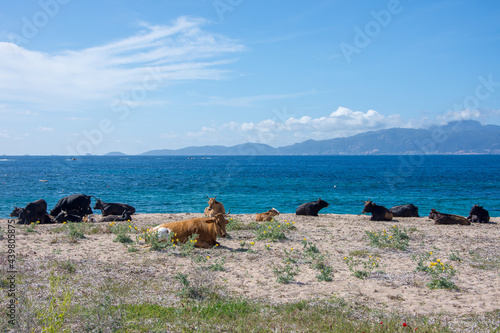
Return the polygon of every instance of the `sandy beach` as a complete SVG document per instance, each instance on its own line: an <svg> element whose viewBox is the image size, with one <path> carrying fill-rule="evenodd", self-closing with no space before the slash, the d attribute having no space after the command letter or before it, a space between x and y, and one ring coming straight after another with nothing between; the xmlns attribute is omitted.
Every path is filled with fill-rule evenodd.
<svg viewBox="0 0 500 333"><path fill-rule="evenodd" d="M197 217L203 214L136 214L131 222L117 222L113 227L105 222L89 224L85 237L77 240L69 238L64 225L60 224L28 226L16 225L16 243L17 267L22 283L20 290L35 301L39 297L50 271L61 272L60 263L71 263L75 269L73 274L74 296L83 300L105 284L105 280L110 278L131 288L130 298L135 300L139 297L144 302L172 305L178 301L175 291L181 287L175 277L178 273L193 274L198 266L204 266L224 260L224 271L206 271L206 278L224 293L269 303L282 303L306 300L342 298L349 302L384 311L395 311L410 315L430 315L441 314L450 319L471 314L479 314L500 309L500 247L497 242L500 237L499 217L492 218L489 224L457 225L436 225L426 217L414 218L397 218L390 222L373 222L368 215L350 215L322 214L318 217L297 216L293 214L281 214L276 219L283 224L289 223L296 227L286 233L286 240L275 242L255 240L254 214L230 215L244 229L227 231L230 237L218 240L222 246L211 249L196 249L190 258L175 255L174 250L150 251L143 240L133 244L136 252L130 252L124 244L114 241L115 235L108 230L121 224L130 225L132 240L141 237L142 232L161 223ZM443 263L453 266L457 274L451 278L458 290L431 289L426 285L431 279L430 275L416 270L417 263L411 256L430 252ZM381 233L396 226L406 232L410 243L406 250L371 247L365 232ZM324 256L326 265L332 268L332 281L326 282L317 280L318 272L305 260L303 240L315 245ZM299 270L291 284L278 283L272 268L283 266L284 250L296 257ZM346 256L367 262L371 256L378 259L379 266L365 280L355 277L344 260ZM1 219L0 226L4 233L1 243L2 253L7 248L6 233L8 220ZM2 271L6 271L6 254L2 258ZM253 251L242 250L243 241ZM202 262L194 262L193 256L204 258Z"/></svg>

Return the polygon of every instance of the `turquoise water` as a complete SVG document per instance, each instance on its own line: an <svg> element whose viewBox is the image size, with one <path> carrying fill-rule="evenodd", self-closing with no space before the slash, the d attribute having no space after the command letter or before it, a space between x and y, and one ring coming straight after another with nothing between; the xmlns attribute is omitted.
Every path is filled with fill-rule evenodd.
<svg viewBox="0 0 500 333"><path fill-rule="evenodd" d="M104 157L98 156L80 157L76 160L57 156L44 157L28 156L0 157L0 217L7 218L14 205L23 206L32 201L42 198L46 200L50 210L62 196L78 193L96 196L107 202L123 202L135 206L138 213L157 213L202 212L206 205L206 196L215 196L234 214L261 212L273 207L284 213L292 213L300 203L316 200L320 197L331 204L328 208L322 209L321 213L361 214L363 202L371 198L375 203L389 207L400 204L412 203L418 206L420 215L428 215L431 208L448 213L467 215L473 204L483 205L494 216L500 216L500 155L482 156L215 156L203 158L142 156L118 157Z"/></svg>

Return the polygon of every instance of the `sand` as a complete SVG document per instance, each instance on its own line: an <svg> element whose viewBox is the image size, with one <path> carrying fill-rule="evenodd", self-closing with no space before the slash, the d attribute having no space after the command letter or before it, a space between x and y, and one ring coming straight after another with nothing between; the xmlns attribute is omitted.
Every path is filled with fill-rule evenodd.
<svg viewBox="0 0 500 333"><path fill-rule="evenodd" d="M253 230L229 231L231 238L219 239L221 246L210 250L198 249L193 253L200 258L210 257L205 262L197 263L191 258L185 258L168 251L149 251L143 242L136 244L137 252L129 252L124 244L113 242L115 235L111 233L89 234L77 241L71 241L61 225L37 225L31 233L26 226L16 225L16 250L18 270L25 281L44 280L52 269L58 272L56 263L71 262L76 267L75 280L79 286L75 288L76 297L91 294L103 277L130 284L136 291L129 296L144 301L171 305L176 302L175 293L163 294L158 291L179 289L179 283L174 277L179 273L191 274L197 266L205 266L225 258L224 271L208 273L212 282L229 294L271 303L295 302L301 300L341 298L356 304L385 311L397 311L410 314L445 314L451 317L470 314L478 314L500 309L500 230L498 217L488 224L458 225L436 225L426 217L416 218L397 218L391 222L373 222L368 215L348 215L326 214L315 217L297 216L293 214L281 214L276 220L295 224L296 229L287 233L287 239L280 242L256 241ZM458 273L451 279L460 290L434 290L425 285L431 280L428 274L416 271L416 264L411 255L430 251L444 263L452 264ZM370 247L365 232L388 230L394 225L406 229L410 238L409 247L406 251ZM333 268L333 282L319 282L315 276L319 273L301 255L303 247L301 243L304 239L314 244L325 256L327 265ZM367 261L369 254L379 258L380 266L366 279L355 278L343 258L366 249L365 256L355 257ZM201 216L203 214L136 214L130 223L140 236L141 230L166 222ZM293 283L286 284L278 283L272 268L282 265L285 249L297 254L301 259L297 265L300 270ZM3 273L6 268L5 251L7 247L6 233L8 220L2 219L0 225L4 233L1 243ZM229 215L244 224L254 222L254 214L238 215ZM255 242L252 253L239 251L241 242ZM109 223L102 222L94 224L104 230ZM453 251L462 261L449 260ZM37 294L34 287L23 292ZM116 224L130 224L124 221ZM83 276L87 283L81 282Z"/></svg>

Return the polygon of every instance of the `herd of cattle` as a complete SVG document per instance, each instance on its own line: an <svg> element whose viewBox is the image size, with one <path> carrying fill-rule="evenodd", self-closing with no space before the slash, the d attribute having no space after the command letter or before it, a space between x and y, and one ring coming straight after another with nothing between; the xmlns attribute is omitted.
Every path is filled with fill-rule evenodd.
<svg viewBox="0 0 500 333"><path fill-rule="evenodd" d="M91 198L96 198L94 209L102 210L102 218L95 222L116 221L129 221L136 210L131 205L120 203L107 203L95 197L82 194L75 194L60 199L51 211L47 214L47 202L42 199L29 203L23 208L15 207L10 217L18 217L18 224L75 222L90 221L89 216L94 213L91 208ZM224 226L228 223L226 211L223 204L214 198L208 198L208 206L204 211L205 216L186 220L160 224L151 231L156 232L160 238L167 238L168 234L174 233L176 241L183 243L193 234L198 234L196 246L206 248L220 245L216 240L217 236L224 238L227 234ZM375 204L369 199L365 204L362 213L372 213L372 221L390 221L395 217L419 217L418 207L412 204L399 205L389 209ZM428 218L435 220L435 224L452 224L469 225L473 222L488 223L490 219L488 211L478 205L474 205L467 218L457 215L441 213L432 208ZM330 205L320 198L316 201L304 203L296 209L296 215L317 216L320 210ZM276 216L280 214L278 210L273 208L265 212L256 214L255 221L270 221Z"/></svg>

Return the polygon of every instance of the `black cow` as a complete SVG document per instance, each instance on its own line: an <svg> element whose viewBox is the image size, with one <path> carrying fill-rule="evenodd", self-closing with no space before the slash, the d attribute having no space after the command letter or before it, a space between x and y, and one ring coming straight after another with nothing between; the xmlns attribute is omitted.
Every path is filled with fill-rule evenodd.
<svg viewBox="0 0 500 333"><path fill-rule="evenodd" d="M469 220L464 217L457 215L440 213L434 209L431 209L431 211L429 215L429 218L434 220L436 225L437 224L443 224L447 225L451 224L470 225L471 223Z"/></svg>
<svg viewBox="0 0 500 333"><path fill-rule="evenodd" d="M73 214L82 217L88 214L94 213L90 207L91 201L91 197L83 194L74 194L63 198L59 200L55 207L51 210L50 215L56 216L63 211L69 214Z"/></svg>
<svg viewBox="0 0 500 333"><path fill-rule="evenodd" d="M100 219L99 222L105 222L124 221L129 221L131 220L131 216L129 212L125 211L124 211L122 215L108 215Z"/></svg>
<svg viewBox="0 0 500 333"><path fill-rule="evenodd" d="M385 207L374 204L371 200L369 200L365 202L364 210L363 208L362 214L363 213L372 213L372 218L371 216L370 220L375 221L391 221L393 218L393 213L390 211Z"/></svg>
<svg viewBox="0 0 500 333"><path fill-rule="evenodd" d="M395 206L389 209L389 210L393 215L395 217L419 217L418 211L418 207L412 204L407 204L403 205Z"/></svg>
<svg viewBox="0 0 500 333"><path fill-rule="evenodd" d="M483 206L474 205L471 209L468 217L466 218L472 222L487 223L491 220L490 219L489 212L482 207Z"/></svg>
<svg viewBox="0 0 500 333"><path fill-rule="evenodd" d="M113 215L121 215L125 212L126 212L130 215L134 214L136 210L135 209L135 208L129 205L121 203L107 203L99 199L97 199L94 209L99 209L102 211L102 215L104 216Z"/></svg>
<svg viewBox="0 0 500 333"><path fill-rule="evenodd" d="M309 202L303 204L299 206L296 210L296 215L317 216L318 216L318 212L322 209L329 206L329 204L325 201L320 198L317 201Z"/></svg>
<svg viewBox="0 0 500 333"><path fill-rule="evenodd" d="M82 217L76 214L69 213L65 211L61 211L54 219L55 222L60 222L58 223L67 222L80 222L82 221Z"/></svg>
<svg viewBox="0 0 500 333"><path fill-rule="evenodd" d="M32 202L27 204L25 208L21 208L15 207L14 211L11 214L12 217L17 215L19 219L18 224L29 224L33 222L46 223L51 223L52 221L46 212L47 208L47 204L45 200L41 199Z"/></svg>
<svg viewBox="0 0 500 333"><path fill-rule="evenodd" d="M12 217L19 217L20 212L22 208L15 206L13 211L11 212L9 216Z"/></svg>

